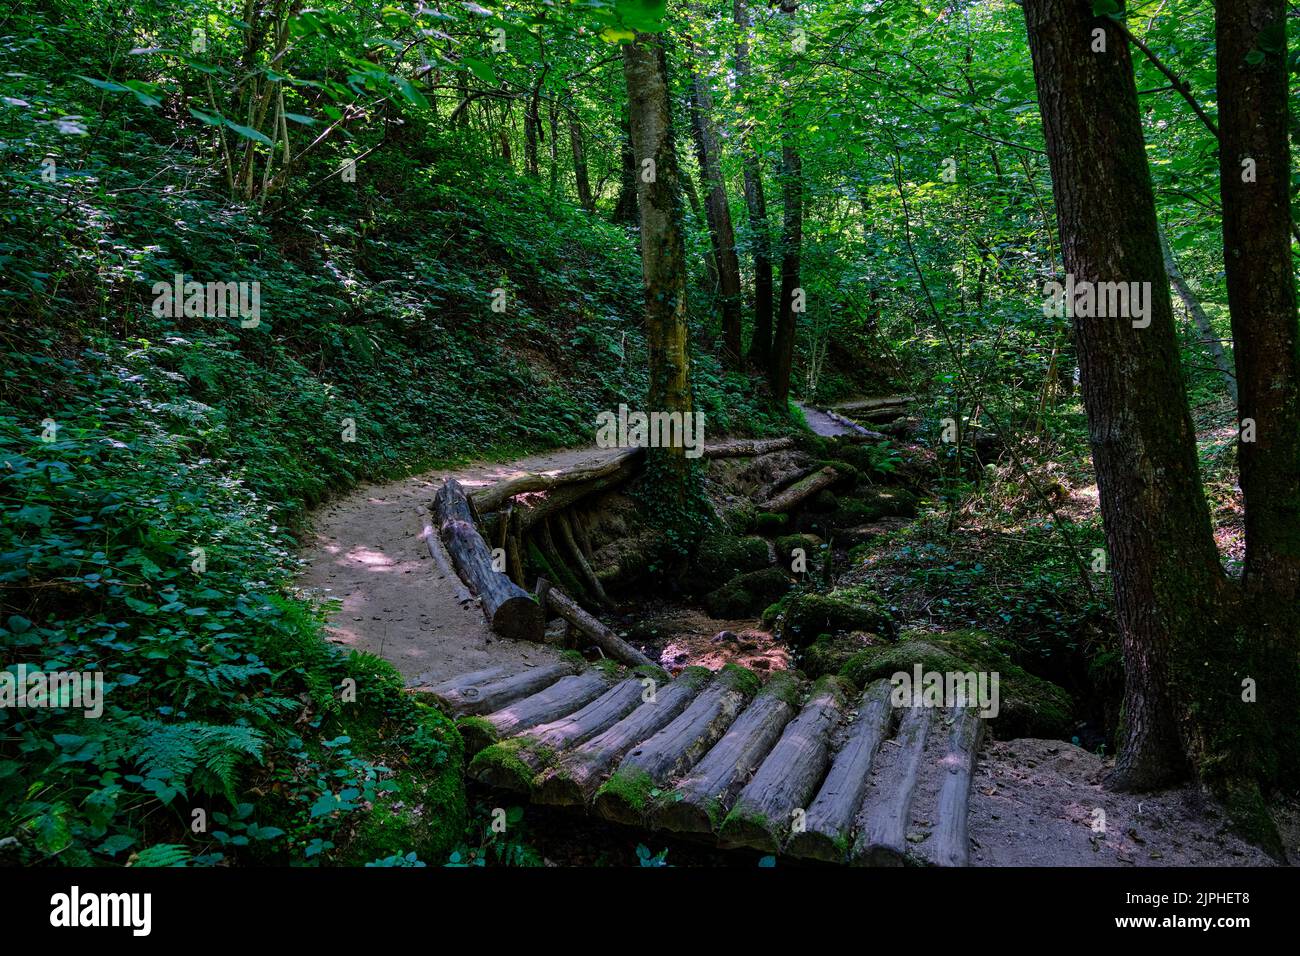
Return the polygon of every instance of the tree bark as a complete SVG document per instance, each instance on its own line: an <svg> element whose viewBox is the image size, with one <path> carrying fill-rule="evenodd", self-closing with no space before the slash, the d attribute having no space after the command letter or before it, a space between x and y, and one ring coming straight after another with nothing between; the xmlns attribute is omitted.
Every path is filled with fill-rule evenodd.
<svg viewBox="0 0 1300 956"><path fill-rule="evenodd" d="M1291 242L1289 127L1285 0L1222 0L1216 6L1217 85L1220 133L1220 178L1225 266L1239 395L1239 479L1244 498L1246 541L1240 638L1251 645L1250 676L1257 680L1258 703L1244 706L1233 700L1234 709L1255 712L1257 719L1246 748L1230 747L1243 773L1252 770L1265 783L1300 777L1300 738L1294 725L1300 706L1297 657L1300 652L1300 337ZM1245 437L1253 424L1253 442Z"/></svg>
<svg viewBox="0 0 1300 956"><path fill-rule="evenodd" d="M681 184L672 128L666 59L661 36L641 34L623 47L632 147L638 171L643 159L653 159L653 175L636 175L641 226L641 248L649 365L648 412L692 413L692 401L687 315L687 275L682 227ZM693 471L684 446L647 449L647 464L671 504L683 510L690 495Z"/></svg>
<svg viewBox="0 0 1300 956"><path fill-rule="evenodd" d="M625 118L622 124L622 135L620 189L613 215L613 222L632 224L638 222L637 164L632 147L630 125Z"/></svg>
<svg viewBox="0 0 1300 956"><path fill-rule="evenodd" d="M735 237L720 161L720 149L713 117L713 102L704 79L699 73L697 50L691 45L690 104L691 126L704 195L704 209L718 274L718 291L722 328L723 364L730 369L739 369L741 354L741 295L739 267Z"/></svg>
<svg viewBox="0 0 1300 956"><path fill-rule="evenodd" d="M794 351L797 316L796 296L802 292L800 275L804 193L801 157L797 148L792 104L787 101L783 106L781 130L782 146L781 182L783 202L781 292L769 371L773 402L779 408L784 408L788 400ZM781 0L781 11L792 16L798 8L797 0Z"/></svg>
<svg viewBox="0 0 1300 956"><path fill-rule="evenodd" d="M1182 274L1162 228L1160 236L1162 253L1169 280L1183 302L1216 367L1224 380L1225 386L1234 404L1238 402L1238 391L1233 367L1216 336L1214 329L1199 300Z"/></svg>
<svg viewBox="0 0 1300 956"><path fill-rule="evenodd" d="M1125 664L1124 712L1120 751L1110 783L1119 788L1146 789L1164 785L1186 772L1194 735L1188 729L1198 679L1184 666L1205 649L1226 590L1198 472L1195 437L1183 381L1145 151L1131 58L1121 29L1109 18L1092 16L1090 0L1025 0L1024 8L1053 181L1066 272L1078 282L1148 282L1149 326L1136 329L1128 318L1074 318L1074 329ZM1107 52L1092 52L1095 30L1101 30Z"/></svg>
<svg viewBox="0 0 1300 956"><path fill-rule="evenodd" d="M772 347L773 295L774 289L770 229L767 214L759 157L749 135L749 125L747 119L741 152L745 199L748 217L754 276L754 322L748 356L752 366L761 369L767 369ZM733 0L733 14L738 30L736 49L736 78L743 98L750 81L749 51L747 30L752 26L752 20L743 0Z"/></svg>
<svg viewBox="0 0 1300 956"><path fill-rule="evenodd" d="M591 188L581 125L575 112L570 109L568 119L577 196L581 207L590 213L594 211L594 199Z"/></svg>

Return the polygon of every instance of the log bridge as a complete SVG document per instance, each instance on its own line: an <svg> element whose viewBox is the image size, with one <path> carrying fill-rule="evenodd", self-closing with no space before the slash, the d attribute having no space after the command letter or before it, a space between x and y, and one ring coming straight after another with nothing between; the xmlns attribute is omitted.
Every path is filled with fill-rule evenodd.
<svg viewBox="0 0 1300 956"><path fill-rule="evenodd" d="M673 680L660 681L648 671L567 661L515 671L503 666L466 674L421 691L457 720L470 753L469 776L488 787L522 794L536 803L568 807L608 821L797 860L867 866L901 865L905 862L964 867L969 861L969 793L984 722L973 708L893 707L889 682L881 680L859 690L837 677L806 683L790 672L777 672L762 685L755 673L732 664L715 673L691 667Z"/></svg>
<svg viewBox="0 0 1300 956"><path fill-rule="evenodd" d="M604 655L633 667L653 664L582 607L579 598L597 609L613 605L592 566L592 548L586 524L574 505L594 494L616 486L632 478L643 466L644 448L630 448L558 473L527 473L468 494L456 479L447 480L434 497L432 514L418 508L424 541L446 576L464 583L457 596L463 601L477 600L491 628L503 637L541 642L547 617L558 617ZM711 458L756 456L794 447L793 438L731 440L706 446L705 456ZM525 589L525 555L535 567L550 568L558 580L539 577L532 592ZM834 471L816 478L823 483L834 480ZM806 495L822 485L800 490Z"/></svg>

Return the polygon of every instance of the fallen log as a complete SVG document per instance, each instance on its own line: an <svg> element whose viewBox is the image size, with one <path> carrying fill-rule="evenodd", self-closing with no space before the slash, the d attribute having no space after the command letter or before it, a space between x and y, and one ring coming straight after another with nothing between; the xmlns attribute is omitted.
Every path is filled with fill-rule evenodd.
<svg viewBox="0 0 1300 956"><path fill-rule="evenodd" d="M832 466L827 466L801 479L785 490L758 507L761 512L784 513L793 509L806 499L835 483L841 476Z"/></svg>
<svg viewBox="0 0 1300 956"><path fill-rule="evenodd" d="M739 791L767 755L796 711L799 680L789 672L780 672L773 675L756 697L718 742L676 787L658 802L653 817L653 826L671 831L710 834L717 830Z"/></svg>
<svg viewBox="0 0 1300 956"><path fill-rule="evenodd" d="M551 583L543 578L538 581L539 600L544 600L547 607L575 627L608 656L630 666L642 666L658 669L656 664L617 635L597 619L585 611L574 601Z"/></svg>
<svg viewBox="0 0 1300 956"><path fill-rule="evenodd" d="M460 483L449 478L434 497L434 511L438 521L438 530L457 570L470 591L480 599L484 614L493 630L503 636L522 640L541 641L545 622L542 610L523 589L510 580L508 574L494 570L491 553L476 527L469 502Z"/></svg>
<svg viewBox="0 0 1300 956"><path fill-rule="evenodd" d="M540 803L555 805L582 805L590 800L610 769L633 747L651 737L682 713L712 677L704 668L689 668L675 679L655 689L651 697L617 723L564 756L559 763L541 773L535 791L535 799Z"/></svg>
<svg viewBox="0 0 1300 956"><path fill-rule="evenodd" d="M612 607L612 603L575 537L573 526L565 512L555 515L561 538L572 555L587 589L600 605L606 608Z"/></svg>
<svg viewBox="0 0 1300 956"><path fill-rule="evenodd" d="M769 853L777 853L793 829L802 827L803 810L821 780L830 758L829 743L831 732L841 719L847 688L838 678L824 678L818 681L807 704L785 728L780 739L749 782L740 793L718 832L722 845L730 847L743 846Z"/></svg>
<svg viewBox="0 0 1300 956"><path fill-rule="evenodd" d="M906 848L906 833L930 721L932 709L923 706L905 708L896 739L898 750L894 757L887 784L878 791L869 794L863 810L864 820L853 849L851 862L855 865L878 866L900 866L904 864Z"/></svg>
<svg viewBox="0 0 1300 956"><path fill-rule="evenodd" d="M538 692L482 717L475 716L462 719L458 725L469 753L474 753L504 738L513 736L536 726L570 714L595 699L609 687L609 678L598 670L593 669L565 677Z"/></svg>
<svg viewBox="0 0 1300 956"><path fill-rule="evenodd" d="M793 438L786 437L771 439L733 439L708 445L704 448L704 458L753 457L794 448L796 443Z"/></svg>
<svg viewBox="0 0 1300 956"><path fill-rule="evenodd" d="M491 746L479 752L468 768L469 775L479 781L498 788L519 791L530 791L533 787L536 776L555 762L558 753L583 742L614 724L630 712L640 703L643 690L642 678L629 678L619 683L574 713L534 728L521 735Z"/></svg>
<svg viewBox="0 0 1300 956"><path fill-rule="evenodd" d="M440 537L434 529L432 516L424 506L416 506L416 512L421 524L420 538L425 541L427 549L438 567L440 579L448 580L453 588L457 601L463 605L473 602L475 598L465 587L463 583L453 569Z"/></svg>
<svg viewBox="0 0 1300 956"><path fill-rule="evenodd" d="M482 513L499 510L503 503L516 495L528 493L549 492L567 485L593 483L622 474L630 465L634 465L644 453L644 449L638 447L619 451L592 463L550 474L544 473L528 473L478 490L471 496L475 507Z"/></svg>
<svg viewBox="0 0 1300 956"><path fill-rule="evenodd" d="M967 866L969 862L969 837L968 833L969 797L979 743L984 724L975 707L958 706L950 710L953 720L946 753L941 765L945 771L938 796L936 825L932 835L931 861L939 866Z"/></svg>
<svg viewBox="0 0 1300 956"><path fill-rule="evenodd" d="M652 737L628 753L614 773L598 790L593 806L598 815L607 820L632 825L644 824L653 800L652 791L662 787L669 779L685 773L717 742L757 690L757 680L751 672L728 664L717 678L676 718Z"/></svg>
<svg viewBox="0 0 1300 956"><path fill-rule="evenodd" d="M453 716L490 713L536 692L577 671L578 665L569 661L561 661L514 673L502 673L494 668L463 675L434 686L427 691L442 709Z"/></svg>
<svg viewBox="0 0 1300 956"><path fill-rule="evenodd" d="M839 403L832 408L843 413L870 412L878 409L898 407L905 407L915 401L915 396L907 395L895 395L882 397L862 399Z"/></svg>
<svg viewBox="0 0 1300 956"><path fill-rule="evenodd" d="M832 410L828 409L824 413L834 421L853 430L856 435L877 440L887 440L888 436L880 432L869 429L859 423Z"/></svg>
<svg viewBox="0 0 1300 956"><path fill-rule="evenodd" d="M842 862L848 848L852 827L869 785L871 768L882 739L887 734L892 716L890 697L892 686L888 680L880 680L870 686L862 696L856 719L850 724L846 738L834 760L826 779L806 814L804 831L793 834L787 850L791 855L835 863Z"/></svg>

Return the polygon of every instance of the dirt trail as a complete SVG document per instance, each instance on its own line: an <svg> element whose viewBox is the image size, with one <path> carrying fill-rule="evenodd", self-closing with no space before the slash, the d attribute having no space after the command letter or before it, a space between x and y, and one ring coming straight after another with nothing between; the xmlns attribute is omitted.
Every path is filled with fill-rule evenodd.
<svg viewBox="0 0 1300 956"><path fill-rule="evenodd" d="M806 421L814 433L820 436L827 437L851 433L853 430L834 419L824 411L797 401L798 407L803 411Z"/></svg>
<svg viewBox="0 0 1300 956"><path fill-rule="evenodd" d="M341 606L329 613L329 639L351 648L371 652L392 662L408 680L424 683L500 663L544 663L559 655L549 646L503 639L490 631L477 604L460 605L454 584L442 574L421 538L416 506L428 506L443 480L453 476L471 490L528 472L550 472L572 467L609 453L593 447L550 452L500 464L481 463L440 469L393 482L363 486L323 506L314 515L302 556L305 562L298 585L318 600L340 600Z"/></svg>

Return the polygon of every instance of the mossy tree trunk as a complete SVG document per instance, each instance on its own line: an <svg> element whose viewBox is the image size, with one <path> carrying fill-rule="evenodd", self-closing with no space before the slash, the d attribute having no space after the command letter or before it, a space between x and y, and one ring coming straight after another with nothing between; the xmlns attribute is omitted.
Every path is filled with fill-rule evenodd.
<svg viewBox="0 0 1300 956"><path fill-rule="evenodd" d="M787 100L782 110L781 133L782 154L781 177L783 205L783 221L781 241L781 292L768 375L777 408L784 408L788 399L795 344L798 300L801 290L800 278L804 189L801 155L798 150L793 105ZM781 0L780 10L792 18L798 7L798 0ZM784 95L790 95L788 82Z"/></svg>
<svg viewBox="0 0 1300 956"><path fill-rule="evenodd" d="M682 225L681 180L673 136L666 58L661 36L639 33L635 40L623 46L624 72L628 92L631 141L636 170L637 198L640 211L642 261L649 364L648 412L693 412L687 318L687 275ZM669 505L685 510L693 491L694 474L683 444L674 447L647 449L647 463L663 486ZM654 161L652 166L643 165L646 159Z"/></svg>
<svg viewBox="0 0 1300 956"><path fill-rule="evenodd" d="M1166 784L1207 761L1202 723L1231 688L1206 686L1202 657L1231 651L1210 646L1216 620L1229 600L1198 471L1195 436L1180 365L1167 277L1164 271L1131 57L1121 30L1111 19L1093 16L1091 0L1026 0L1024 7L1053 180L1065 269L1078 282L1150 282L1149 325L1138 329L1129 318L1074 318L1074 328L1125 663L1124 727L1112 786L1144 790Z"/></svg>

